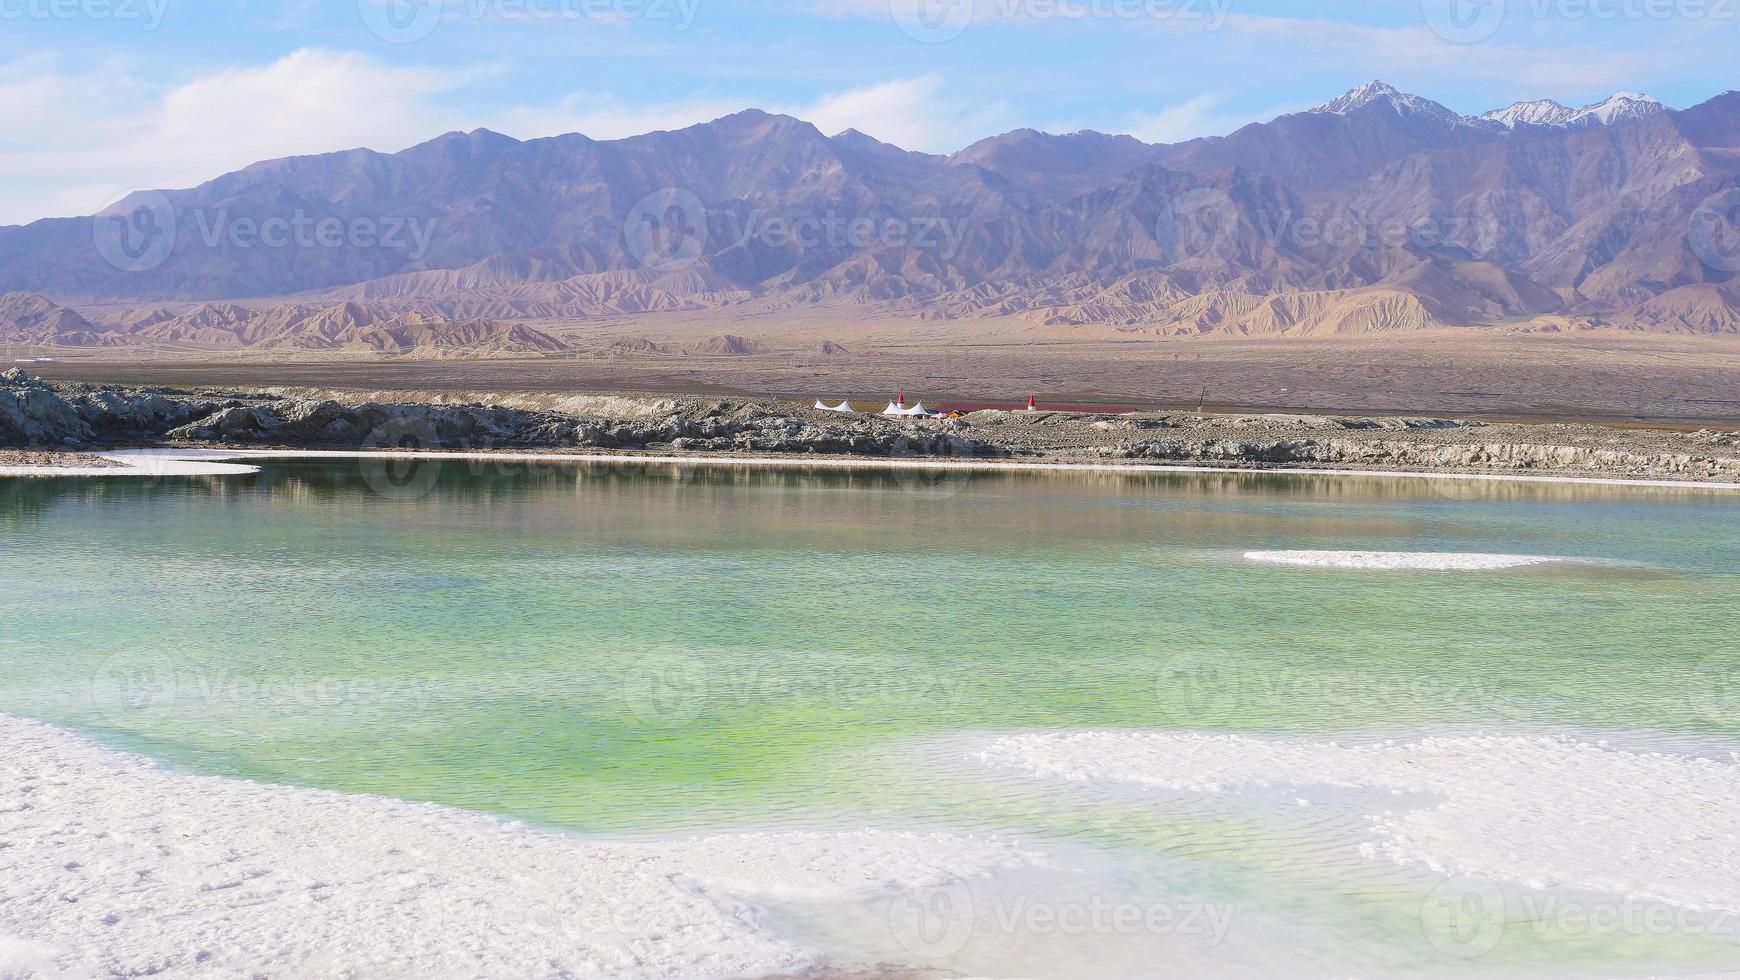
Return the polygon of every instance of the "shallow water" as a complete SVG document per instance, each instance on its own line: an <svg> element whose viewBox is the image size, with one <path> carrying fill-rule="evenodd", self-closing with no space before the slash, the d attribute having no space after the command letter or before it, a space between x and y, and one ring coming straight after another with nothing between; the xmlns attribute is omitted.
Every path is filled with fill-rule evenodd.
<svg viewBox="0 0 1740 980"><path fill-rule="evenodd" d="M450 462L403 473L378 463L270 463L254 478L0 482L0 710L53 721L200 772L453 804L580 831L622 834L872 821L992 832L1092 849L1116 868L1069 887L1128 903L1240 908L1236 942L1149 928L1132 935L1023 929L1026 943L980 941L918 961L1001 976L1042 968L1082 975L1139 976L1157 953L1225 975L1272 972L1299 940L1328 943L1321 969L1468 971L1419 925L1420 897L1443 878L1349 854L1359 815L1340 809L1284 820L1239 803L1163 800L1102 787L1083 793L970 771L949 742L959 734L1053 728L1119 728L1356 736L1473 731L1572 731L1657 744L1740 745L1740 677L1732 606L1740 590L1740 495L1585 486L1269 476L940 473L647 466L520 467ZM1541 976L1570 965L1728 962L1728 937L1552 936L1508 935L1502 962ZM1571 561L1496 570L1382 571L1253 563L1246 552L1282 550L1545 555ZM794 907L768 911L851 956L911 960L876 913ZM1070 888L1032 881L974 885L1056 895Z"/></svg>

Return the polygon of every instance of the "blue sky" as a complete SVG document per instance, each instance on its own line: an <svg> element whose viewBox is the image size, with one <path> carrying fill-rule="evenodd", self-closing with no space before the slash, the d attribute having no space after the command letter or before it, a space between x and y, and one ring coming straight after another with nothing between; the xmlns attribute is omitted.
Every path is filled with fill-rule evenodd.
<svg viewBox="0 0 1740 980"><path fill-rule="evenodd" d="M132 188L188 186L261 158L365 146L391 152L451 129L491 128L523 139L577 130L602 139L685 125L751 106L800 115L830 132L851 126L909 148L945 152L1014 127L1122 132L1159 142L1214 134L1315 104L1374 77L1471 113L1538 96L1581 105L1621 89L1644 91L1680 108L1737 86L1732 66L1740 46L1740 0L1134 0L0 0L0 224L94 211Z"/></svg>

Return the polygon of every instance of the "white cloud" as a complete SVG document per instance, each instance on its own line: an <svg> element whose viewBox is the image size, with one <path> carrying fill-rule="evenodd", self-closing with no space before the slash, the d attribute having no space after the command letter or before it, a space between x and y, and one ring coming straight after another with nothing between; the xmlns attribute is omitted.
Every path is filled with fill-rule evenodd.
<svg viewBox="0 0 1740 980"><path fill-rule="evenodd" d="M856 129L878 139L907 149L936 150L957 138L961 111L944 98L941 79L933 74L918 78L899 80L828 95L814 104L787 110L790 114L811 122L824 133L831 135L847 129Z"/></svg>
<svg viewBox="0 0 1740 980"><path fill-rule="evenodd" d="M1196 97L1179 104L1167 107L1154 114L1140 119L1127 129L1128 134L1148 143L1174 143L1201 136L1225 134L1216 114L1225 97L1210 94Z"/></svg>
<svg viewBox="0 0 1740 980"><path fill-rule="evenodd" d="M706 97L631 106L608 94L574 93L550 105L513 107L485 119L444 109L441 98L477 73L391 67L355 53L301 49L267 65L219 70L157 91L120 73L67 74L42 57L0 66L0 195L0 224L94 212L134 188L185 188L264 159L365 147L391 152L451 130L486 125L520 139L572 132L610 139L701 123L755 105L755 100ZM908 149L955 150L972 136L990 134L1007 107L952 99L938 76L924 75L829 93L809 102L760 106L810 121L828 135L851 127Z"/></svg>
<svg viewBox="0 0 1740 980"><path fill-rule="evenodd" d="M727 115L747 107L743 104L711 99L694 99L648 106L627 107L611 94L576 92L566 96L551 107L519 107L509 110L489 126L516 138L527 139L574 133L602 140L618 139L654 131L679 129Z"/></svg>
<svg viewBox="0 0 1740 980"><path fill-rule="evenodd" d="M419 70L384 67L357 54L302 50L262 68L226 71L200 78L168 93L148 144L159 158L179 163L191 151L208 160L223 160L225 169L264 158L361 146L394 147L429 138L441 123L426 98L455 84L456 78Z"/></svg>
<svg viewBox="0 0 1740 980"><path fill-rule="evenodd" d="M27 221L47 216L92 213L124 191L142 187L186 187L264 159L366 146L394 151L453 127L429 97L463 80L464 76L387 67L355 54L304 49L264 66L219 71L154 94L126 76L64 74L41 60L0 70L0 128L9 142L0 158L0 224Z"/></svg>
<svg viewBox="0 0 1740 980"><path fill-rule="evenodd" d="M827 136L851 128L904 148L931 151L950 151L963 145L963 135L986 135L1008 112L1002 104L970 105L952 99L939 75L925 75L830 93L808 103L756 105L752 100L697 99L630 107L608 94L573 93L549 107L521 107L506 112L490 127L519 138L532 138L576 132L598 139L616 139L657 130L678 129L715 119L753 106L811 122Z"/></svg>
<svg viewBox="0 0 1740 980"><path fill-rule="evenodd" d="M1278 116L1308 108L1308 104L1278 106L1259 111L1231 111L1222 109L1228 97L1217 93L1195 97L1184 102L1163 108L1152 114L1139 116L1120 130L1147 143L1176 143L1200 137L1227 135L1250 123L1271 121Z"/></svg>

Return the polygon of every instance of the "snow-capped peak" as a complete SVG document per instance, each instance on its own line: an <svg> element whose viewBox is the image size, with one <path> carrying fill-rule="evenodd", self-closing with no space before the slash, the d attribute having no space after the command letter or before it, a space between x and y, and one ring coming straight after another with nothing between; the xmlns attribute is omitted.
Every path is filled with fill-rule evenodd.
<svg viewBox="0 0 1740 980"><path fill-rule="evenodd" d="M1567 125L1580 111L1551 99L1517 102L1506 108L1485 113L1479 118L1499 123L1510 129L1519 124L1546 126Z"/></svg>
<svg viewBox="0 0 1740 980"><path fill-rule="evenodd" d="M1630 92L1619 92L1601 102L1586 106L1579 112L1579 118L1588 117L1603 124L1645 117L1664 111L1666 107L1659 101L1646 95Z"/></svg>
<svg viewBox="0 0 1740 980"><path fill-rule="evenodd" d="M1315 113L1344 115L1372 104L1385 104L1400 116L1420 116L1450 123L1460 122L1461 117L1451 110L1435 102L1401 91L1382 81L1373 81L1352 90L1340 97L1308 111Z"/></svg>
<svg viewBox="0 0 1740 980"><path fill-rule="evenodd" d="M1479 118L1513 128L1520 124L1577 128L1607 124L1645 117L1665 110L1666 106L1649 96L1631 92L1619 92L1600 102L1574 109L1550 99L1519 102L1507 108L1486 113Z"/></svg>

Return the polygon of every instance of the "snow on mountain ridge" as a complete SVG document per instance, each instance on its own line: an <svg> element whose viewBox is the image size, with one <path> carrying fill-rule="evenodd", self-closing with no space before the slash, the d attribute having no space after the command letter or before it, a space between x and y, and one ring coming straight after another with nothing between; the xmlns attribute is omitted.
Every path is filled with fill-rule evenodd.
<svg viewBox="0 0 1740 980"><path fill-rule="evenodd" d="M1518 102L1504 109L1490 111L1482 115L1480 119L1496 122L1510 128L1523 123L1545 126L1567 125L1580 111L1551 99Z"/></svg>
<svg viewBox="0 0 1740 980"><path fill-rule="evenodd" d="M1579 114L1579 119L1587 117L1605 124L1644 117L1665 111L1666 107L1660 102L1646 95L1629 92L1619 92L1601 102L1584 107Z"/></svg>
<svg viewBox="0 0 1740 980"><path fill-rule="evenodd" d="M1311 109L1309 113L1344 115L1373 104L1384 103L1401 116L1419 116L1451 124L1461 123L1463 117L1439 103L1408 93L1403 92L1380 80L1375 80L1350 91L1342 96Z"/></svg>
<svg viewBox="0 0 1740 980"><path fill-rule="evenodd" d="M1666 106L1652 97L1634 92L1618 92L1604 100L1575 109L1550 99L1519 102L1506 108L1485 113L1479 119L1498 123L1512 129L1521 124L1574 128L1603 125L1645 117L1666 110Z"/></svg>

